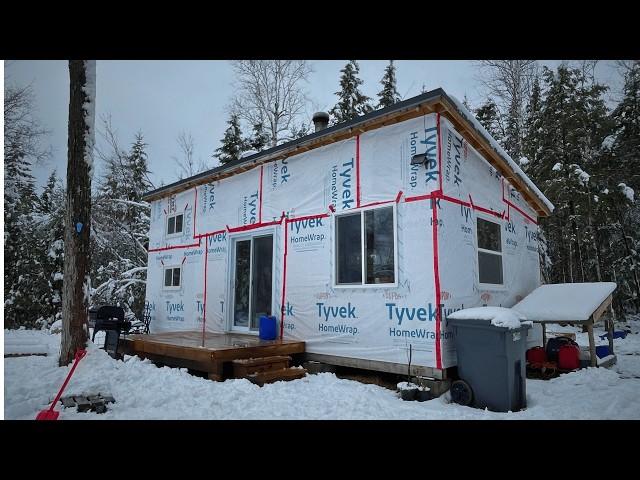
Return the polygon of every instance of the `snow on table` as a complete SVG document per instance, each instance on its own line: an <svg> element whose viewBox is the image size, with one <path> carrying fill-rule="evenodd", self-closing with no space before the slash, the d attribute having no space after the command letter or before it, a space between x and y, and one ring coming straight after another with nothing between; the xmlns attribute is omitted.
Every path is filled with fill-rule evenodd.
<svg viewBox="0 0 640 480"><path fill-rule="evenodd" d="M492 325L500 327L506 327L510 329L520 328L522 324L531 324L531 322L526 322L527 318L523 315L509 308L497 307L478 307L465 309L456 311L446 317L449 319L470 320L490 320Z"/></svg>
<svg viewBox="0 0 640 480"><path fill-rule="evenodd" d="M613 282L599 282L595 283L572 283L543 285L539 287L521 301L511 308L524 315L528 320L537 321L587 321L594 312L612 293L617 285Z"/></svg>

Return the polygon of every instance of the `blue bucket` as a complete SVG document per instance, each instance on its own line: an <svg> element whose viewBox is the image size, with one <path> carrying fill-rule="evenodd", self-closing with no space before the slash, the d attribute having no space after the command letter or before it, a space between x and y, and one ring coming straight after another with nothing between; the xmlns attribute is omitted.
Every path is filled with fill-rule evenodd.
<svg viewBox="0 0 640 480"><path fill-rule="evenodd" d="M259 320L259 338L263 340L275 340L277 337L277 322L275 316L270 316L262 315Z"/></svg>
<svg viewBox="0 0 640 480"><path fill-rule="evenodd" d="M603 358L609 355L610 353L609 346L604 345L606 346L596 346L596 356L599 358Z"/></svg>

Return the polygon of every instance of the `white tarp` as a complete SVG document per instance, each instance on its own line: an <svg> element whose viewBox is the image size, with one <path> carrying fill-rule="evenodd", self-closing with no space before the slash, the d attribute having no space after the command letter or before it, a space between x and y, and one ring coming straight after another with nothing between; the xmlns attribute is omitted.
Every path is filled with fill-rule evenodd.
<svg viewBox="0 0 640 480"><path fill-rule="evenodd" d="M445 314L463 308L485 305L510 307L539 285L536 215L502 177L443 119L432 113L386 127L266 165L153 202L147 292L147 299L152 310L151 331L201 329L204 317L206 331L219 332L230 330L233 275L232 255L236 239L270 232L274 237L272 312L282 323L285 338L304 339L308 352L407 364L409 345L413 351L412 364L442 369L455 365L455 352ZM337 214L387 206L395 209L397 274L395 286L335 286L335 223ZM478 285L476 221L478 215L501 224L504 286L492 287ZM179 289L163 288L163 267L183 265L183 281ZM185 212L183 236L166 238L166 217L176 212ZM425 164L410 165L415 154L426 154Z"/></svg>

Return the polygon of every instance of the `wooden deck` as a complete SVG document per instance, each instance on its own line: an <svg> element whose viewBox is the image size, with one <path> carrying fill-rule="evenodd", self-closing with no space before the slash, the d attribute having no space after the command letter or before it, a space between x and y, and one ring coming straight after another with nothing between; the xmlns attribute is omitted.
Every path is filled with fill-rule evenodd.
<svg viewBox="0 0 640 480"><path fill-rule="evenodd" d="M305 343L300 341L282 340L262 340L256 335L232 333L214 333L206 332L203 346L202 332L194 331L182 331L180 332L169 332L141 335L129 335L120 341L119 352L125 354L134 355L170 366L187 368L208 373L210 379L223 380L223 369L225 362L230 362L237 359L268 357L304 353L305 349Z"/></svg>

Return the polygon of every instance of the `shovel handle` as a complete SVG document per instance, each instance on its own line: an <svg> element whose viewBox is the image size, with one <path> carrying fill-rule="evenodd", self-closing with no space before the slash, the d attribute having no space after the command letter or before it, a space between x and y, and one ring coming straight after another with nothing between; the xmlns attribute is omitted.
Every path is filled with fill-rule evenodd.
<svg viewBox="0 0 640 480"><path fill-rule="evenodd" d="M74 360L75 360L73 365L63 384L56 397L48 410L52 411L60 398L72 375L76 367L79 362L87 353L85 349L80 349L76 351Z"/></svg>

